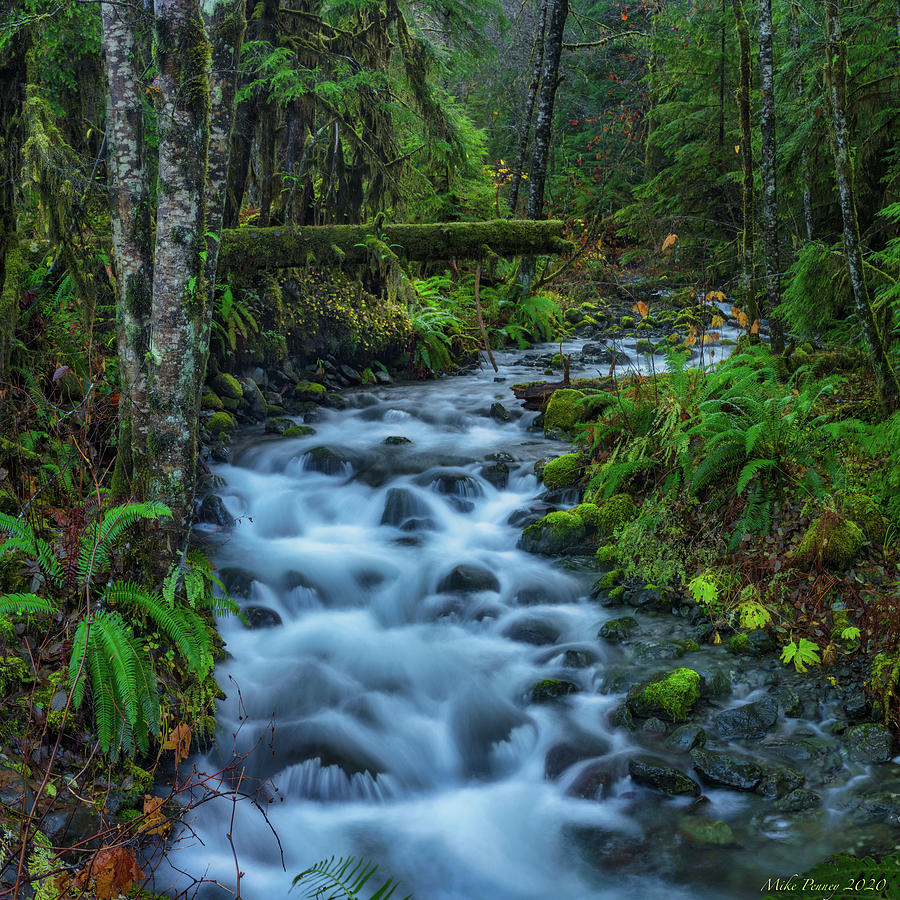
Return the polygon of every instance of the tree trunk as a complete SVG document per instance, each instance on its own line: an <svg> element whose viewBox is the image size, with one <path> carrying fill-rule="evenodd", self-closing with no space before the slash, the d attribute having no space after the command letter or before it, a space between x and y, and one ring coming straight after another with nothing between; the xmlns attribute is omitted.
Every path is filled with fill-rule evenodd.
<svg viewBox="0 0 900 900"><path fill-rule="evenodd" d="M803 207L805 228L808 241L812 241L814 232L811 198L809 160L808 159L808 149L804 146L801 152L801 172ZM791 2L792 47L795 53L799 53L801 45L799 15L799 9L796 2ZM801 69L797 79L796 92L799 110L803 110L804 106L805 85Z"/></svg>
<svg viewBox="0 0 900 900"><path fill-rule="evenodd" d="M568 11L568 0L553 0L544 49L540 96L530 176L527 217L534 220L543 218L543 205L556 91L559 79L559 66L564 32Z"/></svg>
<svg viewBox="0 0 900 900"><path fill-rule="evenodd" d="M836 177L842 217L845 252L854 302L864 338L875 373L880 400L887 413L900 409L900 386L883 346L874 317L864 276L855 198L846 103L847 46L842 36L838 0L825 0L826 59L825 66L825 78L833 119L833 147Z"/></svg>
<svg viewBox="0 0 900 900"><path fill-rule="evenodd" d="M754 287L753 179L752 144L750 109L751 69L750 31L741 0L732 0L740 51L739 74L737 97L740 127L740 147L743 171L742 204L743 228L742 234L743 294L744 311L748 318L748 332L759 317Z"/></svg>
<svg viewBox="0 0 900 900"><path fill-rule="evenodd" d="M133 411L145 409L147 388L145 362L148 346L148 326L152 295L151 214L144 139L142 89L139 70L142 46L147 36L142 27L143 16L135 7L101 3L102 38L107 90L107 182L109 189L114 271L116 278L117 339L120 374L119 434L113 492L124 495L132 492L136 463L146 452L141 433L137 435L132 428Z"/></svg>
<svg viewBox="0 0 900 900"><path fill-rule="evenodd" d="M783 328L775 313L781 297L778 228L777 184L776 173L776 128L774 82L774 59L772 13L771 0L759 0L759 45L761 97L762 177L763 186L762 209L764 260L766 281L767 311L771 321L772 349L778 354L784 350Z"/></svg>
<svg viewBox="0 0 900 900"><path fill-rule="evenodd" d="M538 15L538 28L535 35L532 52L533 65L531 81L529 87L525 117L522 122L516 156L513 167L509 204L510 215L515 216L517 207L523 169L538 93L540 87L544 50L548 0L541 0Z"/></svg>
<svg viewBox="0 0 900 900"><path fill-rule="evenodd" d="M135 417L134 428L146 445L143 476L146 496L165 501L173 511L172 530L165 551L177 551L190 525L195 478L200 387L203 374L200 341L209 301L209 286L205 273L209 115L210 44L206 36L197 0L155 0L154 56L159 73L157 107L159 143L157 224L148 359L147 406Z"/></svg>

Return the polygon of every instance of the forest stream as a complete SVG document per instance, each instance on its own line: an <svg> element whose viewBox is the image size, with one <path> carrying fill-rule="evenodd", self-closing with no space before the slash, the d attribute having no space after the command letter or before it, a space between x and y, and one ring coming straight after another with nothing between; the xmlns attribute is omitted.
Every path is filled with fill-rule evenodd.
<svg viewBox="0 0 900 900"><path fill-rule="evenodd" d="M313 435L287 439L248 430L235 442L232 462L215 466L219 492L237 525L213 537L215 561L254 625L249 628L233 617L219 624L229 652L216 677L229 698L218 706L218 748L193 763L214 772L244 753L246 782L271 781L266 814L284 849L285 870L274 834L252 803L215 799L188 812L189 829L172 851L172 865L205 879L200 898L232 896L236 862L225 834L232 831L245 900L286 897L292 877L320 859L346 855L366 856L420 900L573 900L611 897L732 898L760 896L768 878L802 872L832 853L893 848L895 836L887 824L872 824L871 805L900 787L894 765L872 766L854 757L832 725L847 721L852 700L818 676L799 676L772 655L757 657L690 640L704 624L696 609L658 610L630 589L631 608L605 606L593 585L600 576L593 559L543 557L516 549L523 527L550 508L575 504L578 495L546 497L533 469L538 459L566 452L567 444L548 439L510 395L510 384L535 379L535 356L560 349L549 345L530 352L499 352L499 376L488 367L426 383L380 386L347 392L348 409L319 411ZM610 724L629 687L652 673L688 666L703 675L704 691L690 724L680 729L652 718L633 731ZM738 790L701 779L703 796L672 796L633 776L635 758L670 766L697 780L688 751L701 745L698 725L736 771L751 754L771 790ZM600 626L627 613L638 625L624 642L598 638ZM572 694L549 699L531 691L545 678L571 683ZM580 342L575 341L572 375L597 375L597 367L578 365ZM157 872L157 890L171 889L175 868ZM490 410L499 401L510 414L506 422Z"/></svg>

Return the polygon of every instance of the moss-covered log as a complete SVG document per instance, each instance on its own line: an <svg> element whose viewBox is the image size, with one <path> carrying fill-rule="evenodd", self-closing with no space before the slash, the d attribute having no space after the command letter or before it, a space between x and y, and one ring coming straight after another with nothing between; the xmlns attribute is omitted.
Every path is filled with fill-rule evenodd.
<svg viewBox="0 0 900 900"><path fill-rule="evenodd" d="M369 259L367 240L376 235L401 256L409 260L431 261L454 258L479 258L487 247L498 256L557 254L573 251L573 245L562 237L563 223L559 221L494 220L483 222L464 222L433 224L406 224L384 225L379 229L369 225L352 225L231 229L223 231L220 255L220 268L236 271L299 266L340 262L363 263Z"/></svg>

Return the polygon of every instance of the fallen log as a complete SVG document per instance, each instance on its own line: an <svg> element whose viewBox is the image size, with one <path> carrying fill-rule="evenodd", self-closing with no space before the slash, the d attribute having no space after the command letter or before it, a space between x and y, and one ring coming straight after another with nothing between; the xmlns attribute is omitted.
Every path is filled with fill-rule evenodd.
<svg viewBox="0 0 900 900"><path fill-rule="evenodd" d="M370 259L373 238L385 244L400 257L409 260L432 261L481 258L486 249L498 256L565 254L574 250L574 245L562 237L563 222L555 220L493 220L484 222L461 222L430 224L385 224L378 227L371 225L299 226L227 229L222 232L219 263L223 270L240 271L301 266L310 264L365 263Z"/></svg>

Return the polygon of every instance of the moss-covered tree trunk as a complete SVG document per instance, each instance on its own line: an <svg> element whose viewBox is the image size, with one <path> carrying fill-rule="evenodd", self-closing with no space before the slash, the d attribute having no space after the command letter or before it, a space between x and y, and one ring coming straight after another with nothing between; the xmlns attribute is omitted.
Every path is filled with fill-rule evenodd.
<svg viewBox="0 0 900 900"><path fill-rule="evenodd" d="M783 329L775 311L781 300L781 288L779 254L776 161L776 125L774 75L774 42L771 0L759 0L759 48L761 103L761 132L762 144L761 161L763 190L762 203L762 224L767 303L766 310L771 322L771 338L773 350L779 353L784 349Z"/></svg>
<svg viewBox="0 0 900 900"><path fill-rule="evenodd" d="M116 473L113 488L116 493L130 493L134 477L134 460L141 458L144 448L140 443L135 454L132 429L132 412L146 407L146 358L153 273L150 200L145 148L140 70L141 46L149 36L143 26L143 18L135 8L103 3L101 7L102 41L107 87L107 181L109 189L114 270L117 284L116 304L120 374L120 423Z"/></svg>
<svg viewBox="0 0 900 900"><path fill-rule="evenodd" d="M833 120L833 148L836 178L842 217L844 246L854 303L862 332L875 374L880 401L887 412L892 412L900 408L900 386L881 339L873 313L864 274L857 215L847 113L847 46L842 34L838 0L825 0L826 59L825 64L825 79Z"/></svg>
<svg viewBox="0 0 900 900"><path fill-rule="evenodd" d="M741 0L732 0L740 52L737 98L740 130L740 149L742 160L742 211L743 225L741 238L743 275L743 298L744 310L748 317L748 331L759 318L754 286L753 178L751 118L750 112L751 70L751 55L749 26Z"/></svg>

